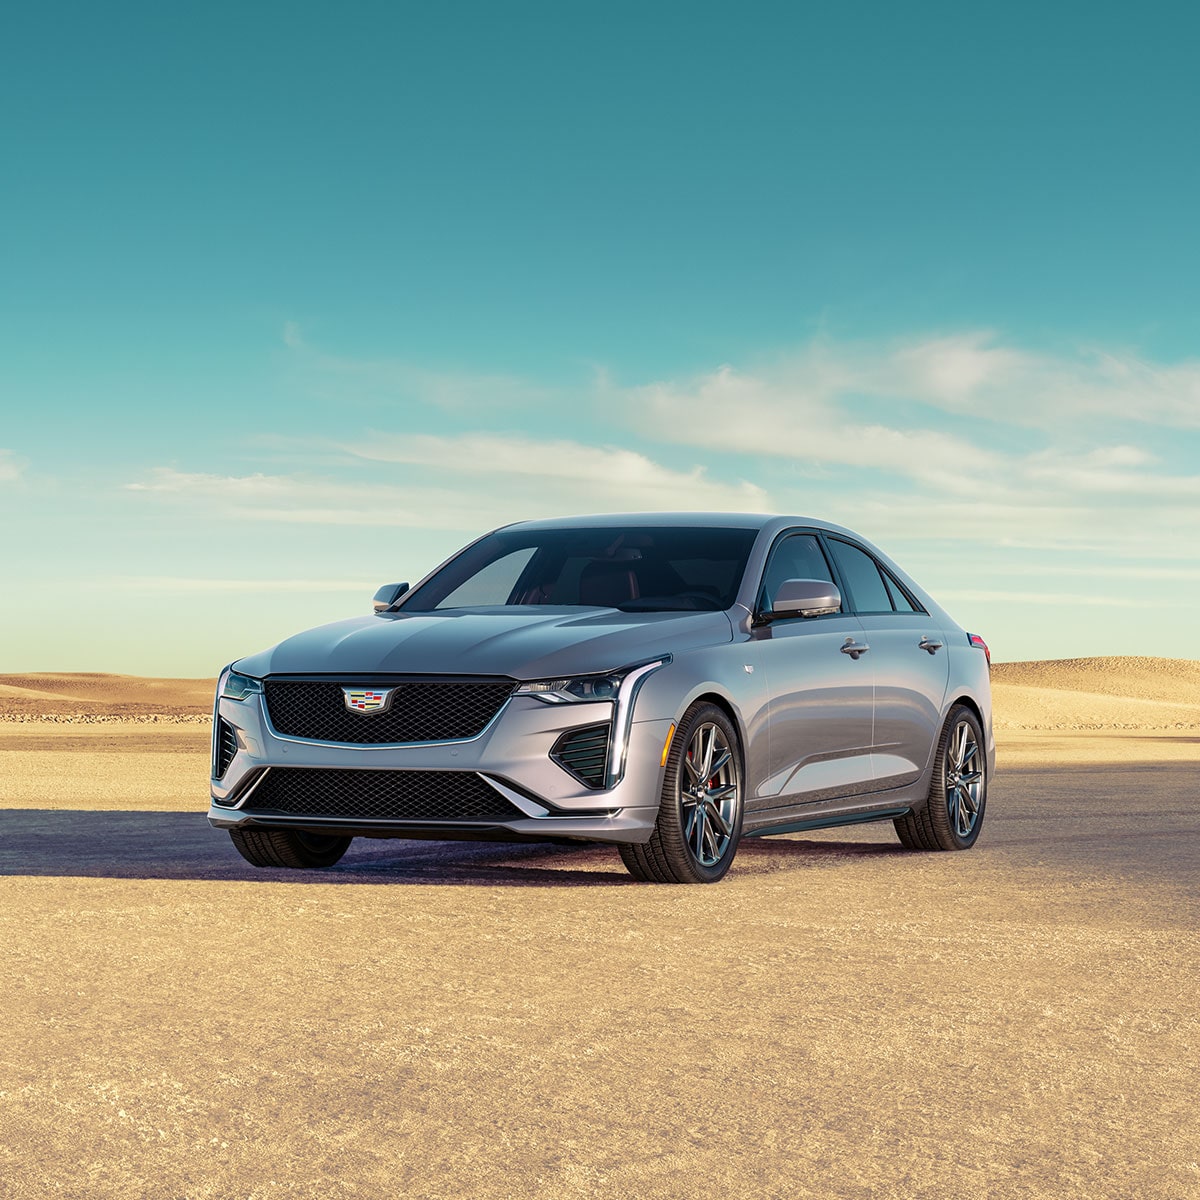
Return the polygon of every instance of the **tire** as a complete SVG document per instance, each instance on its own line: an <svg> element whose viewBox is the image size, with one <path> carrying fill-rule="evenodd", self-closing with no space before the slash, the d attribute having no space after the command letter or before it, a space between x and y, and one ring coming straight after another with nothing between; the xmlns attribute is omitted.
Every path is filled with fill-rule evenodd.
<svg viewBox="0 0 1200 1200"><path fill-rule="evenodd" d="M979 720L971 709L963 705L954 705L948 714L937 744L929 795L907 814L893 821L900 842L906 849L924 851L953 851L970 849L978 839L984 819L988 786L985 744Z"/></svg>
<svg viewBox="0 0 1200 1200"><path fill-rule="evenodd" d="M246 828L228 830L235 847L244 859L257 867L305 869L330 867L341 859L351 844L352 838L287 829Z"/></svg>
<svg viewBox="0 0 1200 1200"><path fill-rule="evenodd" d="M724 710L711 703L698 702L681 718L668 756L657 822L649 841L642 845L621 844L620 855L630 874L640 881L659 883L716 883L727 873L735 857L742 830L744 795L742 752L738 733ZM707 755L709 764L702 779L692 765ZM704 804L697 803L698 794L704 794Z"/></svg>

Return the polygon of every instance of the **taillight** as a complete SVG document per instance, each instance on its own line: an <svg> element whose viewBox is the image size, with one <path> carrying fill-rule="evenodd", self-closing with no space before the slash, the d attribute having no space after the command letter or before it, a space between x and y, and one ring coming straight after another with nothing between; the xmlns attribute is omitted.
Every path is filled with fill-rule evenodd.
<svg viewBox="0 0 1200 1200"><path fill-rule="evenodd" d="M987 644L981 636L969 633L967 634L970 645L975 648L983 650L985 654L989 668L991 664L990 651Z"/></svg>

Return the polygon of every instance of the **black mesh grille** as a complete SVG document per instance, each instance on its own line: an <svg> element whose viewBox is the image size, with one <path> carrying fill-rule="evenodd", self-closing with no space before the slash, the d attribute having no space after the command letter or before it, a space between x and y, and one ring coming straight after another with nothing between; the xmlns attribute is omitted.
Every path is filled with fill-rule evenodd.
<svg viewBox="0 0 1200 1200"><path fill-rule="evenodd" d="M272 725L281 734L313 740L360 744L428 742L471 738L481 733L516 687L510 680L467 680L449 681L407 680L358 682L267 679L265 683L265 697ZM343 688L394 688L388 711L365 714L347 710Z"/></svg>
<svg viewBox="0 0 1200 1200"><path fill-rule="evenodd" d="M270 810L299 815L330 816L352 819L380 819L453 822L460 821L497 822L524 819L525 815L476 774L464 771L420 771L274 767L248 798L245 810L254 812Z"/></svg>
<svg viewBox="0 0 1200 1200"><path fill-rule="evenodd" d="M607 766L610 735L610 725L606 724L587 726L564 733L555 743L550 756L576 778L592 789L604 787Z"/></svg>
<svg viewBox="0 0 1200 1200"><path fill-rule="evenodd" d="M223 777L237 751L238 747L234 728L222 718L218 718L214 736L214 777L218 779Z"/></svg>

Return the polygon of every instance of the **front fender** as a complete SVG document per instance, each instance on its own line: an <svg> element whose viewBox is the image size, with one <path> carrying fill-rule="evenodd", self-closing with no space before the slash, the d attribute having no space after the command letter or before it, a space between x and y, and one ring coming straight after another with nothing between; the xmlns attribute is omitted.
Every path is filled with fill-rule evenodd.
<svg viewBox="0 0 1200 1200"><path fill-rule="evenodd" d="M648 677L638 695L633 715L634 723L646 721L668 721L678 725L684 714L693 704L704 698L711 698L727 709L742 743L747 774L748 794L752 794L756 780L763 778L768 769L769 747L768 695L765 672L757 669L755 645L740 642L684 653Z"/></svg>

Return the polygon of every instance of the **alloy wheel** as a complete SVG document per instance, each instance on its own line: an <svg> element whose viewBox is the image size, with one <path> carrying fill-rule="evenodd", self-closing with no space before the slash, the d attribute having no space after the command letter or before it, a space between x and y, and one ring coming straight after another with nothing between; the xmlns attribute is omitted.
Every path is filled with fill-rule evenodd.
<svg viewBox="0 0 1200 1200"><path fill-rule="evenodd" d="M690 853L701 866L711 867L720 862L728 849L736 828L741 797L734 756L724 733L718 725L706 721L694 731L683 758L684 771L680 775L680 793L684 839Z"/></svg>
<svg viewBox="0 0 1200 1200"><path fill-rule="evenodd" d="M964 839L970 837L980 816L983 798L984 778L980 748L973 729L967 721L960 721L955 728L949 744L946 766L946 804L952 828L957 836Z"/></svg>

